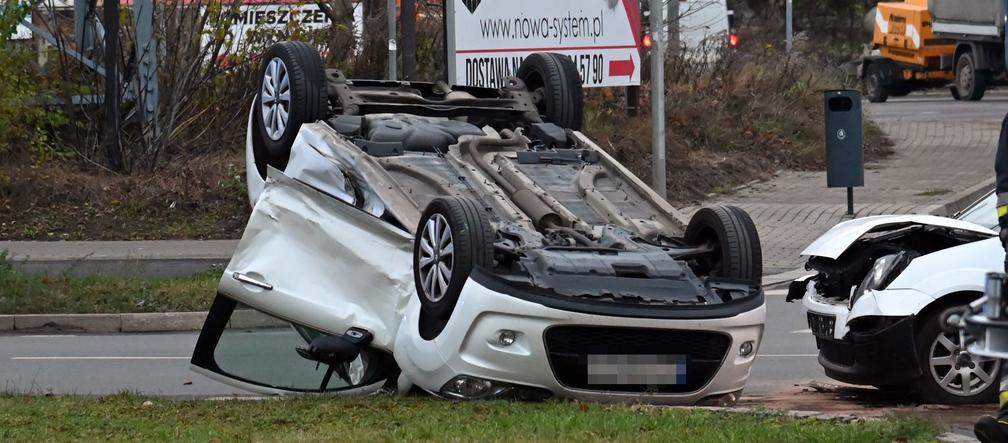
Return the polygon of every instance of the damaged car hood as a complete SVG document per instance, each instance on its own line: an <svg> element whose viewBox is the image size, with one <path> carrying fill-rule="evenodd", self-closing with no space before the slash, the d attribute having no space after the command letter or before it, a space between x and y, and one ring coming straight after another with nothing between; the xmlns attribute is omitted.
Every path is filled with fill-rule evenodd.
<svg viewBox="0 0 1008 443"><path fill-rule="evenodd" d="M835 259L845 252L852 244L867 233L894 230L916 225L941 227L973 232L993 236L997 234L990 229L973 223L949 218L929 215L890 215L888 216L876 216L861 218L844 222L836 225L809 245L800 255L807 256L823 257Z"/></svg>

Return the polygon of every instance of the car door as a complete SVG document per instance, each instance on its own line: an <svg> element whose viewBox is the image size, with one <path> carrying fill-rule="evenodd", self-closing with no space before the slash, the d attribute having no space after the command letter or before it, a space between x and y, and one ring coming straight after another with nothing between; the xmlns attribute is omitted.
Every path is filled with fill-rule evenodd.
<svg viewBox="0 0 1008 443"><path fill-rule="evenodd" d="M271 169L268 182L253 211L244 234L221 279L216 298L202 330L191 362L195 371L238 387L264 393L354 390L376 382L394 366L391 357L392 343L410 297L414 295L412 268L412 236L390 224ZM356 360L347 364L329 365L306 357L306 351L318 336L341 336L351 329L364 332L371 339Z"/></svg>

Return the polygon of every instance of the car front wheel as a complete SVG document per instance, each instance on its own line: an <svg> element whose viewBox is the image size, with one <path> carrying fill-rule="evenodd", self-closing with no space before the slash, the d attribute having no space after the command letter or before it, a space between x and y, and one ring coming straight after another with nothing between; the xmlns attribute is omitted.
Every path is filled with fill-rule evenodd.
<svg viewBox="0 0 1008 443"><path fill-rule="evenodd" d="M917 383L917 390L924 400L931 403L950 404L962 404L989 403L994 401L999 382L1000 360L970 355L961 344L958 334L950 334L943 332L939 323L939 315L935 314L926 318L920 324L915 338L918 357L923 373Z"/></svg>

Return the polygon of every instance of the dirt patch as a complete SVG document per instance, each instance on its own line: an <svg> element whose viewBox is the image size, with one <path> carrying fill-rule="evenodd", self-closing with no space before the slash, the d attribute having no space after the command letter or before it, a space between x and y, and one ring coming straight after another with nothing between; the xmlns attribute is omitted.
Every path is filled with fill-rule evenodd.
<svg viewBox="0 0 1008 443"><path fill-rule="evenodd" d="M947 428L964 429L971 429L974 422L980 417L994 413L997 406L993 402L988 405L943 405L921 404L915 399L904 394L881 391L873 388L813 383L805 385L797 385L790 389L762 395L744 395L737 406L787 411L815 411L830 415L840 415L864 418L881 418L893 415L906 415L942 425Z"/></svg>
<svg viewBox="0 0 1008 443"><path fill-rule="evenodd" d="M154 173L123 176L100 171L79 169L65 164L36 165L29 162L10 162L0 165L0 240L151 240L174 239L231 239L240 237L249 212L245 188L243 156L236 152L202 156L180 165L169 165Z"/></svg>

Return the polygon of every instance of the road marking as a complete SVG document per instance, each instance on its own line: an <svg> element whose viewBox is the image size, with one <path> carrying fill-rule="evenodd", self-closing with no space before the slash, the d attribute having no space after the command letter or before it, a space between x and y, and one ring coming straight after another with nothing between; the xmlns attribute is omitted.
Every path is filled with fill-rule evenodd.
<svg viewBox="0 0 1008 443"><path fill-rule="evenodd" d="M36 335L21 335L17 337L22 338L59 338L76 337L76 335L60 334L62 335L49 335L40 334Z"/></svg>
<svg viewBox="0 0 1008 443"><path fill-rule="evenodd" d="M765 295L774 296L788 295L787 294L788 291L785 289L776 289L774 290L769 290L765 291Z"/></svg>
<svg viewBox="0 0 1008 443"><path fill-rule="evenodd" d="M155 356L18 356L9 358L12 360L187 360L191 357L177 357Z"/></svg>
<svg viewBox="0 0 1008 443"><path fill-rule="evenodd" d="M758 357L777 358L803 358L818 357L818 354L758 354Z"/></svg>
<svg viewBox="0 0 1008 443"><path fill-rule="evenodd" d="M792 334L811 334L813 330L809 329L801 329L803 330L799 330L791 331Z"/></svg>

